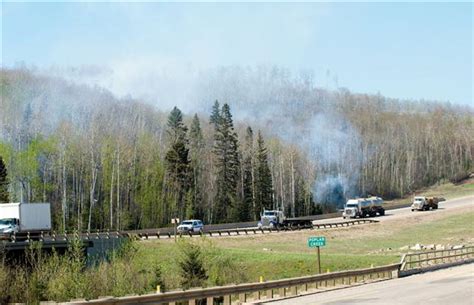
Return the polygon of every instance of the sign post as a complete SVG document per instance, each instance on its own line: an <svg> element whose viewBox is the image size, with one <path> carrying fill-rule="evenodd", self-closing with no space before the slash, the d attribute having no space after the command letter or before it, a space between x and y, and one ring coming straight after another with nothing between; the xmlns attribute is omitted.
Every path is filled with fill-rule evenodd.
<svg viewBox="0 0 474 305"><path fill-rule="evenodd" d="M326 244L326 238L322 236L318 236L316 237L309 237L308 240L308 247L311 248L317 248L318 264L318 269L319 275L321 272L321 266L320 251L320 247L325 246Z"/></svg>
<svg viewBox="0 0 474 305"><path fill-rule="evenodd" d="M173 225L174 223L174 237L176 243L177 233L177 225L179 222L179 218L172 218L171 221Z"/></svg>

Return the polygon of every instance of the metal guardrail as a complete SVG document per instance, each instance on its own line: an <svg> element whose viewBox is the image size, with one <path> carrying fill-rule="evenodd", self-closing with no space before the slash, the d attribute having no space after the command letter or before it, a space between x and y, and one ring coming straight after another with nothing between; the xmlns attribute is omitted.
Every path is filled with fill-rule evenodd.
<svg viewBox="0 0 474 305"><path fill-rule="evenodd" d="M33 233L29 232L14 233L8 236L1 236L4 237L0 240L13 243L18 242L43 241L65 241L77 239L89 240L96 239L105 239L118 238L125 237L125 234L118 231L106 231L100 232L100 231L88 233L89 232L81 233L74 232L72 233L58 233L55 231L50 231L44 232L42 231Z"/></svg>
<svg viewBox="0 0 474 305"><path fill-rule="evenodd" d="M404 254L402 257L400 264L400 271L407 271L412 270L421 269L438 265L453 263L473 259L474 257L474 246L467 246L454 249L438 250Z"/></svg>
<svg viewBox="0 0 474 305"><path fill-rule="evenodd" d="M99 241L105 242L110 241L118 240L129 237L118 232L77 233L67 234L65 233L59 234L53 231L51 232L42 232L36 235L31 235L26 233L14 234L8 239L0 240L0 253L4 251L8 252L13 251L23 251L30 248L34 244L38 246L42 249L67 249L72 241L80 241L85 248L93 247L93 244Z"/></svg>
<svg viewBox="0 0 474 305"><path fill-rule="evenodd" d="M261 234L269 233L305 230L319 229L338 228L369 223L377 223L379 220L367 219L356 219L347 221L322 224L316 224L309 226L296 226L285 228L238 228L234 229L212 230L206 232L194 233L178 233L177 236L180 237L207 236L211 237L222 236L234 236L238 235ZM173 238L174 234L170 232L163 233L160 231L151 231L137 233L136 236L142 239L148 239L151 237L158 238ZM132 236L136 234L127 232L128 236Z"/></svg>
<svg viewBox="0 0 474 305"><path fill-rule="evenodd" d="M324 288L341 285L349 285L364 282L368 280L374 280L389 279L397 276L400 264L394 264L385 266L365 269L336 272L295 278L271 281L260 283L255 283L189 290L185 291L173 291L169 292L136 296L114 297L106 297L102 299L92 300L72 301L66 304L82 305L91 304L159 304L163 303L174 304L178 302L186 302L191 305L197 303L201 300L205 300L207 304L214 304L214 301L226 305L243 303L253 299L271 299L276 296L281 297L285 297L289 295L297 295L312 289Z"/></svg>
<svg viewBox="0 0 474 305"><path fill-rule="evenodd" d="M58 233L54 231L44 232L35 232L34 234L29 232L19 233L15 233L10 236L2 236L1 241L11 243L36 241L47 242L66 241L74 239L92 240L93 239L105 239L127 237L131 237L135 236L141 239L147 239L151 237L160 238L174 238L174 233L167 229L163 231L154 229L143 230L117 231L102 231L78 233ZM177 233L177 237L210 236L208 237L238 235L261 234L276 232L293 231L297 231L307 229L321 229L336 228L355 225L378 222L378 220L368 219L355 219L353 220L321 224L316 224L309 226L295 226L284 228L264 228L250 227L207 230L197 233Z"/></svg>

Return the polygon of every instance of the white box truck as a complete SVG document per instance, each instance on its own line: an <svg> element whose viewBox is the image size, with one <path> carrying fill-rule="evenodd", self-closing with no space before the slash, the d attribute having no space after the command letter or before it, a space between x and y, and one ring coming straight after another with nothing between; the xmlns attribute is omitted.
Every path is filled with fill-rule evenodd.
<svg viewBox="0 0 474 305"><path fill-rule="evenodd" d="M29 232L34 233L32 232L51 231L51 212L49 203L7 203L5 204L0 204L0 234L7 234L9 235L14 233Z"/></svg>

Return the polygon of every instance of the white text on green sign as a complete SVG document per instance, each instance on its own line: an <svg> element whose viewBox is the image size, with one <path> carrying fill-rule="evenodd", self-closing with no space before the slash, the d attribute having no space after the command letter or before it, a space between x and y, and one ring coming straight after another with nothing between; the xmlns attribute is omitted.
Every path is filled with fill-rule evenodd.
<svg viewBox="0 0 474 305"><path fill-rule="evenodd" d="M308 247L312 248L313 247L318 247L325 246L326 244L326 238L322 236L317 236L319 237L309 237L308 240Z"/></svg>

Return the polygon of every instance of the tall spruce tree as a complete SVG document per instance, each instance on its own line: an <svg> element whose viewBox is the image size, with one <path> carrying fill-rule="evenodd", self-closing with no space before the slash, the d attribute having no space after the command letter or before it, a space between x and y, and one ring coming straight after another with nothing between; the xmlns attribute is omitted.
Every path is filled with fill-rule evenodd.
<svg viewBox="0 0 474 305"><path fill-rule="evenodd" d="M177 107L174 107L168 118L167 127L167 133L169 138L170 146L165 156L166 166L167 183L166 188L171 196L170 200L172 205L170 212L172 217L177 216L181 218L185 217L186 205L186 194L189 189L190 182L189 175L189 169L190 163L188 153L186 133L188 128L184 125L182 113Z"/></svg>
<svg viewBox="0 0 474 305"><path fill-rule="evenodd" d="M188 207L187 216L200 219L204 218L204 214L203 193L202 195L203 186L202 171L203 173L202 155L203 155L205 146L202 131L200 124L199 117L195 113L190 127L189 136L190 161L190 165L192 173L192 187L191 202Z"/></svg>
<svg viewBox="0 0 474 305"><path fill-rule="evenodd" d="M219 102L216 100L213 105L209 122L214 125L215 130L217 130L221 120L221 111Z"/></svg>
<svg viewBox="0 0 474 305"><path fill-rule="evenodd" d="M5 163L4 162L2 156L0 156L0 202L5 203L5 202L9 202L9 198L8 187L9 183L8 178L8 174Z"/></svg>
<svg viewBox="0 0 474 305"><path fill-rule="evenodd" d="M268 162L268 155L260 129L257 136L256 161L256 169L255 192L255 208L254 213L260 213L264 209L271 209L273 204L273 199L272 178L271 173Z"/></svg>
<svg viewBox="0 0 474 305"><path fill-rule="evenodd" d="M232 116L230 112L230 107L226 104L224 104L216 121L215 127L213 152L215 157L216 179L216 186L217 190L215 198L214 215L214 219L218 222L232 221L237 219L235 211L237 207L236 203L237 199L237 190L239 175L240 161L239 163L238 142L237 135L234 130Z"/></svg>
<svg viewBox="0 0 474 305"><path fill-rule="evenodd" d="M254 156L253 145L254 138L253 137L253 129L249 126L246 131L245 144L244 150L242 154L242 192L241 205L238 212L239 217L239 221L248 221L252 219L256 219L254 211L254 164L253 160Z"/></svg>

